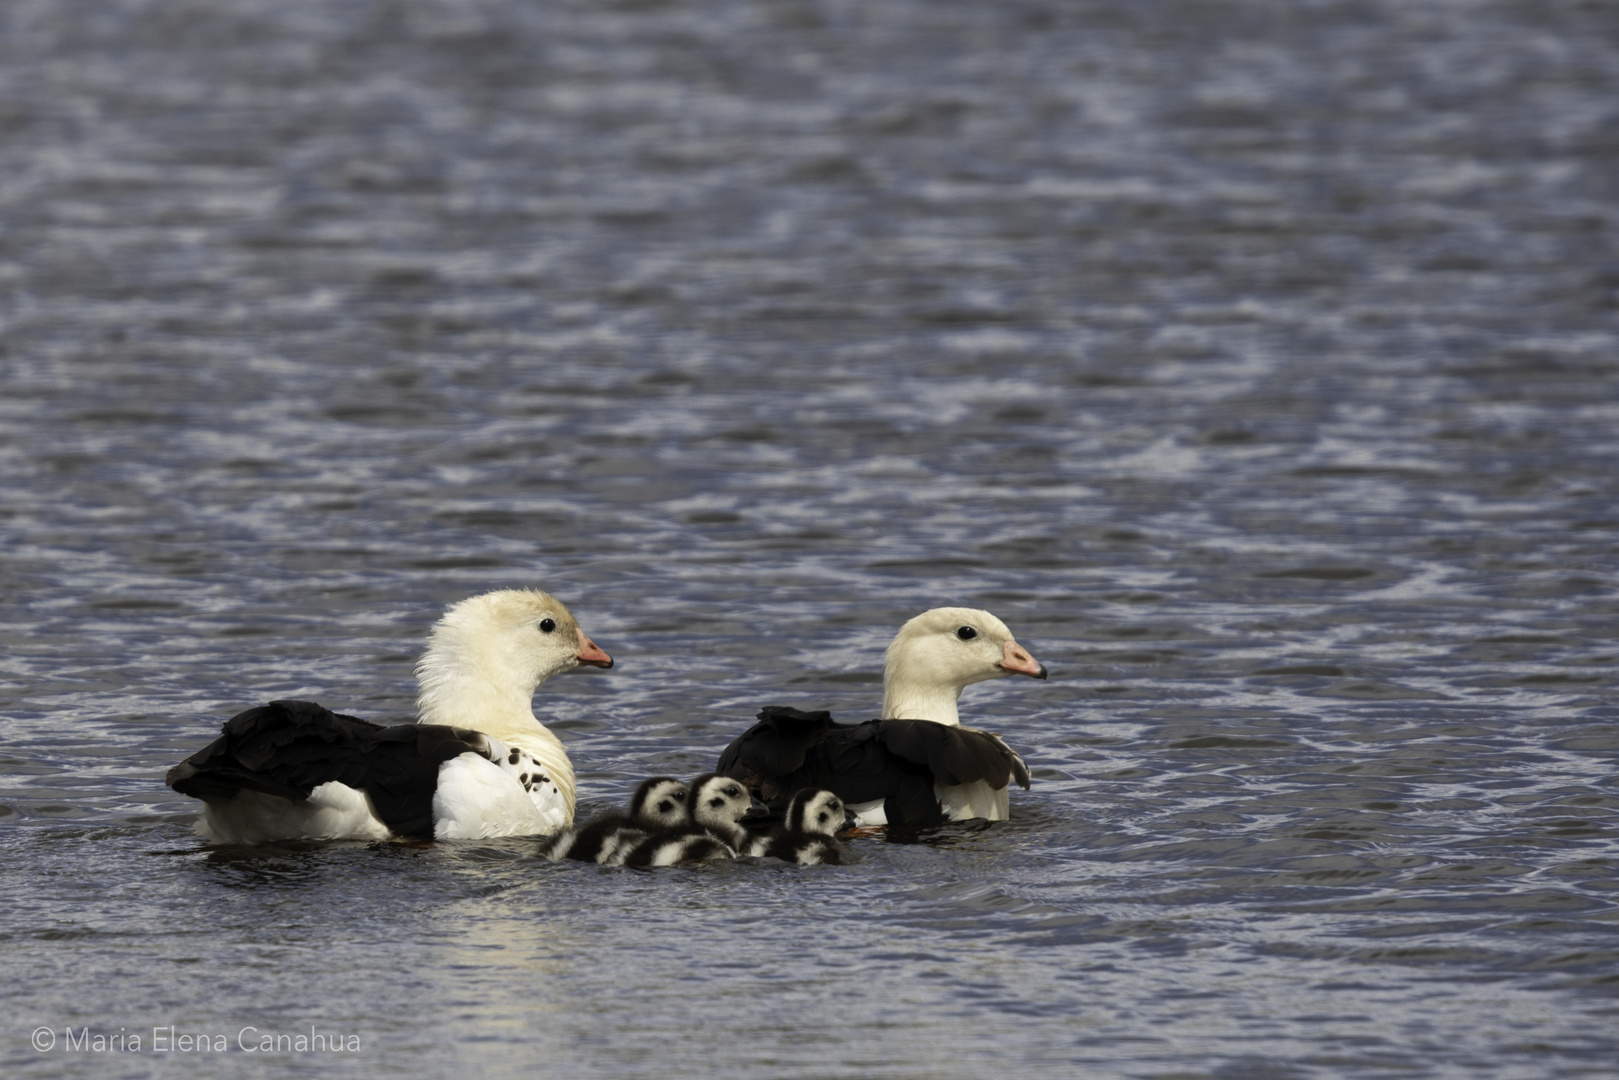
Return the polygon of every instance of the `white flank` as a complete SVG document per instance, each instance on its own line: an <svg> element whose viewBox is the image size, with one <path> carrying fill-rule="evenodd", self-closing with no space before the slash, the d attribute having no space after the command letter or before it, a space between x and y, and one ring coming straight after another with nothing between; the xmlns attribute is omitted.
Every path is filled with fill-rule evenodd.
<svg viewBox="0 0 1619 1080"><path fill-rule="evenodd" d="M967 784L951 786L940 784L935 785L934 792L946 817L950 820L955 821L983 818L993 821L1006 820L1009 815L1009 797L1007 788L994 789L986 781L980 780Z"/></svg>
<svg viewBox="0 0 1619 1080"><path fill-rule="evenodd" d="M477 754L465 753L441 765L433 801L434 833L436 839L469 839L552 833L567 825L565 805L556 813L546 814L512 774Z"/></svg>
<svg viewBox="0 0 1619 1080"><path fill-rule="evenodd" d="M252 790L243 790L227 803L208 803L195 829L199 835L211 841L224 844L252 844L295 838L376 840L386 839L392 834L377 816L366 793L333 780L315 787L306 801L296 801Z"/></svg>
<svg viewBox="0 0 1619 1080"><path fill-rule="evenodd" d="M846 809L854 815L857 827L871 827L887 825L885 806L885 800L877 800L858 804L847 804Z"/></svg>

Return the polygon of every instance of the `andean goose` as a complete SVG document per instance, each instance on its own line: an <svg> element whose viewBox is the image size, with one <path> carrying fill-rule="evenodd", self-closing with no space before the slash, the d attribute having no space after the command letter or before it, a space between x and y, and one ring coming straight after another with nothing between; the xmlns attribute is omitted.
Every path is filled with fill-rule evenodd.
<svg viewBox="0 0 1619 1080"><path fill-rule="evenodd" d="M841 800L830 790L806 788L795 794L789 802L783 830L770 838L763 848L762 855L802 865L841 864L847 861L848 851L834 836L846 821L847 810Z"/></svg>
<svg viewBox="0 0 1619 1080"><path fill-rule="evenodd" d="M632 797L628 814L612 813L601 815L575 830L567 829L555 836L546 846L543 853L552 860L567 859L605 864L622 862L632 848L654 832L683 825L688 819L688 785L677 779L659 776L641 781Z"/></svg>
<svg viewBox="0 0 1619 1080"><path fill-rule="evenodd" d="M242 712L224 724L221 738L168 771L168 785L205 803L198 834L217 842L247 844L289 838L356 839L427 836L445 839L552 833L572 823L575 803L575 776L563 745L532 714L533 690L548 678L584 665L610 669L614 661L585 635L564 604L539 590L500 590L452 604L432 630L417 669L419 722L386 727L331 711L313 702L279 701Z"/></svg>
<svg viewBox="0 0 1619 1080"><path fill-rule="evenodd" d="M827 788L842 798L861 825L919 825L973 818L1004 820L1008 815L1008 783L1014 780L1027 789L1031 779L1022 759L996 735L960 725L956 703L964 686L1016 673L1046 679L1048 670L1019 645L1003 622L987 611L953 607L932 609L906 622L886 651L882 718L857 724L837 724L829 713L770 706L758 713L759 722L734 740L721 754L716 771L743 781L770 805L778 808L802 788Z"/></svg>

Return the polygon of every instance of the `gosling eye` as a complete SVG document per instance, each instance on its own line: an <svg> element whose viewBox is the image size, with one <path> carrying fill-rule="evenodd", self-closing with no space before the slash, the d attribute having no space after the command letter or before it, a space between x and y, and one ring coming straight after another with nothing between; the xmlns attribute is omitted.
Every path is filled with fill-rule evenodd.
<svg viewBox="0 0 1619 1080"><path fill-rule="evenodd" d="M971 640L977 637L978 633L976 629L969 625L964 625L956 630L956 636L961 640L966 641Z"/></svg>
<svg viewBox="0 0 1619 1080"><path fill-rule="evenodd" d="M684 803L688 792L682 791L673 796L674 800L680 803Z"/></svg>
<svg viewBox="0 0 1619 1080"><path fill-rule="evenodd" d="M829 815L822 811L817 818L818 822L823 823L827 822L829 819Z"/></svg>
<svg viewBox="0 0 1619 1080"><path fill-rule="evenodd" d="M549 634L553 633L557 627L556 621L550 617L546 617L539 622L538 627L542 633Z"/></svg>

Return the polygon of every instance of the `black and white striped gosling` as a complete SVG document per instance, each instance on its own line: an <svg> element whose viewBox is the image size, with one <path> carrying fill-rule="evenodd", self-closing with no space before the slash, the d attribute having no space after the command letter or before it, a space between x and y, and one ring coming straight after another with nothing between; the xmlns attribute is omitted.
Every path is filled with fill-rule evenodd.
<svg viewBox="0 0 1619 1080"><path fill-rule="evenodd" d="M553 860L568 859L605 864L619 862L640 842L659 830L679 827L688 821L688 788L684 782L670 777L652 777L641 782L631 800L628 814L610 813L599 816L581 827L561 833L547 845L544 854Z"/></svg>
<svg viewBox="0 0 1619 1080"><path fill-rule="evenodd" d="M739 823L754 803L750 794L739 781L712 773L693 779L687 803L688 819L682 826L657 832L638 843L623 859L623 864L632 867L670 866L683 862L727 859L752 848L752 837Z"/></svg>
<svg viewBox="0 0 1619 1080"><path fill-rule="evenodd" d="M796 793L789 802L784 830L770 839L763 852L767 856L803 865L840 864L847 862L848 851L834 836L844 826L848 813L846 806L833 792L822 789L805 789Z"/></svg>

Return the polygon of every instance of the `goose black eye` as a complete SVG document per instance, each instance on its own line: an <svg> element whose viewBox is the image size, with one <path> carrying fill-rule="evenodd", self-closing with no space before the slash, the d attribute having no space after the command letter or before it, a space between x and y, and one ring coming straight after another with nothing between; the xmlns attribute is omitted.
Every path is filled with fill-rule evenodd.
<svg viewBox="0 0 1619 1080"><path fill-rule="evenodd" d="M538 625L540 630L544 633L549 634L555 631L557 625L554 619L548 617L541 620Z"/></svg>
<svg viewBox="0 0 1619 1080"><path fill-rule="evenodd" d="M975 628L971 626L962 626L956 631L956 635L959 639L964 641L971 640L977 637L977 632Z"/></svg>

